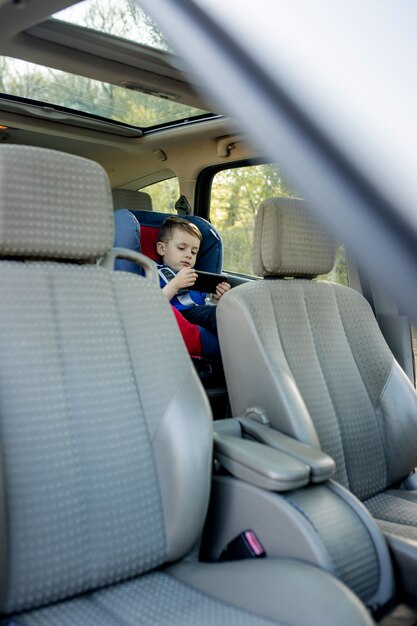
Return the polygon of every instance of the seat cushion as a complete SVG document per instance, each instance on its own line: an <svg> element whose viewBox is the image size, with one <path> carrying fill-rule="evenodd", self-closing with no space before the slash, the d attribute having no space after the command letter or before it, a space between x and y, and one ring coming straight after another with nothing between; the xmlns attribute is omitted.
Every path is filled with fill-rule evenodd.
<svg viewBox="0 0 417 626"><path fill-rule="evenodd" d="M261 626L277 622L258 618L221 602L216 601L196 590L164 573L156 573L79 598L25 614L13 620L13 626L50 626L55 623L61 626L74 626L75 624L93 626L132 626L147 625L172 626L176 625L187 626L224 625Z"/></svg>
<svg viewBox="0 0 417 626"><path fill-rule="evenodd" d="M61 626L73 626L79 624L90 626L264 626L272 625L289 626L352 626L369 626L373 623L363 606L349 590L329 575L311 566L289 561L262 560L215 564L185 563L170 570L157 572L71 600L16 616L9 622L9 626L50 626L55 623Z"/></svg>
<svg viewBox="0 0 417 626"><path fill-rule="evenodd" d="M389 533L409 539L417 540L417 491L395 490L388 490L364 501L364 504L376 520L379 526L384 533Z"/></svg>

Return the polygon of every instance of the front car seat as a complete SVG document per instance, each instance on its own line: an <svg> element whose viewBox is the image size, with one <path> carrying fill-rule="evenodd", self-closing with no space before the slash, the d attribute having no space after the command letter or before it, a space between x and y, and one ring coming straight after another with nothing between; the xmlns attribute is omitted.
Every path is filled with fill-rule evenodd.
<svg viewBox="0 0 417 626"><path fill-rule="evenodd" d="M269 560L209 564L199 563L191 556L205 518L210 487L211 443L211 414L169 308L158 286L147 279L97 266L93 260L111 249L113 241L113 216L110 190L105 171L96 163L71 155L30 147L0 146L0 247L1 251L0 358L1 509L0 514L1 557L0 600L2 623L11 626L57 626L216 625L368 625L372 623L363 606L343 585L325 573L300 563Z"/></svg>
<svg viewBox="0 0 417 626"><path fill-rule="evenodd" d="M253 248L253 265L255 274L264 278L234 289L218 304L218 321L220 344L233 415L240 415L252 407L265 414L275 428L307 444L320 447L336 461L337 471L335 478L360 498L377 520L383 531L417 540L417 492L397 488L417 464L417 396L409 380L394 358L383 337L370 307L361 294L347 287L313 278L330 271L334 264L336 248L334 241L311 215L304 201L298 199L272 198L261 203L256 217Z"/></svg>

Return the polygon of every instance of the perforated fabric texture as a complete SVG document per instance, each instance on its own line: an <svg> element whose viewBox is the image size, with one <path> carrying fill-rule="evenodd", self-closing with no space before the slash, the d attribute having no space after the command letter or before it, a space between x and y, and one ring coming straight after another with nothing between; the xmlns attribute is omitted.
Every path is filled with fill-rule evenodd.
<svg viewBox="0 0 417 626"><path fill-rule="evenodd" d="M394 534L410 539L417 540L417 495L415 492L401 491L391 491L379 494L363 502L376 520L379 526L383 532Z"/></svg>
<svg viewBox="0 0 417 626"><path fill-rule="evenodd" d="M97 163L77 156L34 147L9 145L0 147L0 255L7 256L42 257L71 260L88 259L103 255L112 247L114 234L111 193L106 173Z"/></svg>
<svg viewBox="0 0 417 626"><path fill-rule="evenodd" d="M374 544L365 526L350 506L327 488L320 486L297 491L287 495L286 499L308 520L325 546L334 564L337 576L348 586L366 603L370 601L377 591L380 579L379 564Z"/></svg>
<svg viewBox="0 0 417 626"><path fill-rule="evenodd" d="M16 617L13 621L14 626L49 626L54 623L63 626L72 626L79 624L85 626L212 626L265 626L272 624L279 626L280 622L268 620L238 609L211 598L163 573L153 573L133 581L77 599Z"/></svg>
<svg viewBox="0 0 417 626"><path fill-rule="evenodd" d="M372 496L387 487L387 473L384 448L383 422L378 417L378 401L391 370L393 358L366 303L357 292L334 284L299 279L290 281L258 281L237 289L235 295L243 300L254 322L254 327L276 377L292 377L307 406L317 432L322 449L335 459L337 467L336 479L362 499ZM269 415L279 429L280 415ZM289 419L296 419L289 413Z"/></svg>
<svg viewBox="0 0 417 626"><path fill-rule="evenodd" d="M164 561L166 553L165 529L159 489L150 441L175 391L190 371L190 363L178 332L161 337L160 329L172 325L171 313L159 289L148 281L126 273L116 273L92 266L2 262L0 317L0 433L7 511L10 564L6 564L8 585L2 611L17 611L56 600L150 570ZM154 374L171 357L177 368L170 368L162 386L157 384Z"/></svg>
<svg viewBox="0 0 417 626"><path fill-rule="evenodd" d="M334 240L314 218L303 200L287 198L271 198L261 202L256 215L253 240L252 263L255 275L262 276L274 275L285 276L315 276L329 272L335 263L336 246Z"/></svg>
<svg viewBox="0 0 417 626"><path fill-rule="evenodd" d="M112 194L114 206L115 209L127 209L133 211L138 210L149 211L153 210L151 197L148 193L125 189L113 189Z"/></svg>

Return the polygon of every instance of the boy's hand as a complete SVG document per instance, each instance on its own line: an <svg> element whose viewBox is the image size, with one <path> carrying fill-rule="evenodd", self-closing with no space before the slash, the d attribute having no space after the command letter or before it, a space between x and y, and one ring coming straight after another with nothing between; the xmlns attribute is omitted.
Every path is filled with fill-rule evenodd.
<svg viewBox="0 0 417 626"><path fill-rule="evenodd" d="M180 289L187 289L191 287L195 282L197 278L197 274L193 269L188 267L185 267L179 271L174 278L165 285L162 290L165 295L170 301L177 294Z"/></svg>
<svg viewBox="0 0 417 626"><path fill-rule="evenodd" d="M216 292L213 295L213 299L216 305L218 303L220 299L226 292L230 290L230 284L226 282L223 282L218 284L216 288Z"/></svg>
<svg viewBox="0 0 417 626"><path fill-rule="evenodd" d="M189 288L193 286L197 278L197 273L191 268L185 267L179 271L175 277L170 282L174 284L177 291L180 289Z"/></svg>

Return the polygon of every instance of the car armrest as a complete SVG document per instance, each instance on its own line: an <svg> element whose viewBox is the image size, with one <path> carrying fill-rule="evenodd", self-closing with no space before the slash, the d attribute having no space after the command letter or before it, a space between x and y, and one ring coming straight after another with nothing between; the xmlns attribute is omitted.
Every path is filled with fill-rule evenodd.
<svg viewBox="0 0 417 626"><path fill-rule="evenodd" d="M287 491L299 488L308 484L310 480L310 469L308 465L283 452L258 442L244 439L222 432L214 431L213 436L215 459L233 476L246 482L269 491Z"/></svg>
<svg viewBox="0 0 417 626"><path fill-rule="evenodd" d="M283 452L309 466L310 470L310 478L313 483L325 482L334 474L336 467L334 460L327 454L318 449L298 441L270 427L260 423L248 417L241 417L236 418L240 425L242 434L250 437L258 442L262 443L271 448Z"/></svg>

